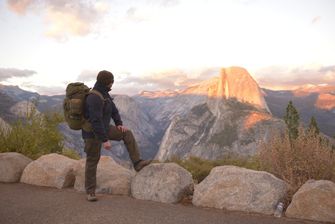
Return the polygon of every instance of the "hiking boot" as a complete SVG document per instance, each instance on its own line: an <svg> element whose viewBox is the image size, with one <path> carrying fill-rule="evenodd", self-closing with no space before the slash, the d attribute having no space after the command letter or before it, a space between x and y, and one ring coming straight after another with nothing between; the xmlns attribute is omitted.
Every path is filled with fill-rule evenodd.
<svg viewBox="0 0 335 224"><path fill-rule="evenodd" d="M151 160L140 160L134 164L134 169L138 172L143 168L148 165L153 161Z"/></svg>
<svg viewBox="0 0 335 224"><path fill-rule="evenodd" d="M91 194L87 194L87 200L91 202L93 202L98 200L95 194L93 193L89 193Z"/></svg>

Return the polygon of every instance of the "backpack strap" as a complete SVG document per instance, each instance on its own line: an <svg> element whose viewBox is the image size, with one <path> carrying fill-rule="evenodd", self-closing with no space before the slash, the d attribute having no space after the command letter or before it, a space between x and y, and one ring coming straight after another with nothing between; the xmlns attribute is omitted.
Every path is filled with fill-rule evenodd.
<svg viewBox="0 0 335 224"><path fill-rule="evenodd" d="M93 130L90 122L86 119L85 118L84 125L83 123L82 129L88 132L91 132ZM106 100L100 92L96 90L92 89L91 89L88 94L94 94L100 97L103 103L104 106L106 101Z"/></svg>
<svg viewBox="0 0 335 224"><path fill-rule="evenodd" d="M89 94L94 94L99 96L103 102L104 104L106 100L100 92L94 89L91 89L89 92Z"/></svg>

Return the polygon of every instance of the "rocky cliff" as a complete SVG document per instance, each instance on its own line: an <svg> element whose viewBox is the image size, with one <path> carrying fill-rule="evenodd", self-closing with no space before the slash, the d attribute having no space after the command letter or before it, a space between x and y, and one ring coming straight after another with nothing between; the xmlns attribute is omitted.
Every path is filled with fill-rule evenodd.
<svg viewBox="0 0 335 224"><path fill-rule="evenodd" d="M222 68L219 77L215 77L198 85L185 90L181 94L207 95L210 99L217 99L219 102L223 99L234 99L240 102L251 104L256 107L269 111L262 92L257 83L248 72L246 69L239 67L231 67L227 68Z"/></svg>
<svg viewBox="0 0 335 224"><path fill-rule="evenodd" d="M128 96L124 95L119 95L114 97L114 102L119 110L122 119L125 126L131 129L136 139L140 149L141 155L145 158L151 158L155 156L157 145L155 140L157 133L158 129L154 125L149 115L142 110L137 102L132 98ZM112 153L120 158L127 158L128 154L123 142L113 142L113 146Z"/></svg>
<svg viewBox="0 0 335 224"><path fill-rule="evenodd" d="M17 103L10 108L10 112L18 117L23 118L27 118L27 117L32 115L32 113L35 114L40 114L36 107L32 102L28 101L21 101Z"/></svg>
<svg viewBox="0 0 335 224"><path fill-rule="evenodd" d="M175 91L170 90L164 91L155 91L153 92L145 91L134 97L136 101L138 101L142 109L152 117L152 121L158 131L157 139L159 144L167 130L174 118L186 116L194 107L202 104L207 103L210 111L216 116L220 113L219 105L221 101L231 99L243 103L249 104L261 110L269 111L261 90L255 81L245 69L240 67L231 67L229 68L223 68L218 76L212 78L199 83L183 90Z"/></svg>
<svg viewBox="0 0 335 224"><path fill-rule="evenodd" d="M11 130L11 128L9 124L0 117L0 132L2 133L6 133Z"/></svg>
<svg viewBox="0 0 335 224"><path fill-rule="evenodd" d="M237 154L246 156L255 154L261 141L266 141L270 135L272 130L279 130L284 128L284 124L282 120L274 118L268 113L246 104L241 103L235 100L223 100L220 105L216 107L217 114L214 114L210 108L210 101L192 108L186 116L178 116L173 119L164 136L156 157L159 161L164 161L174 156L181 158L187 158L190 156L194 156L213 160L218 159L230 154Z"/></svg>
<svg viewBox="0 0 335 224"><path fill-rule="evenodd" d="M261 91L257 84L245 69L236 67L230 67L232 68L222 69L219 77L213 79L203 84L191 88L182 92L189 95L206 94L207 98L204 102L193 107L185 113L173 118L164 136L158 152L156 158L163 161L174 156L186 158L190 156L195 156L207 159L217 159L231 153L246 155L253 155L256 151L261 141L266 140L271 130L276 130L284 128L284 124L281 120L273 118L270 113Z"/></svg>

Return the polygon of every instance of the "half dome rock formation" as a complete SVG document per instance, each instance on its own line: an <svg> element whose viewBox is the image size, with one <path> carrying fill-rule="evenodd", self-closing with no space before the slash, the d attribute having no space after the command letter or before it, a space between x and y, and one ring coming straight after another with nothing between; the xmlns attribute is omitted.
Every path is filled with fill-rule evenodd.
<svg viewBox="0 0 335 224"><path fill-rule="evenodd" d="M246 156L254 155L262 142L266 142L273 130L283 130L285 126L283 121L272 116L268 108L261 91L257 84L245 69L237 67L232 67L222 70L219 78L214 78L191 89L186 90L188 94L197 94L207 92L207 100L194 106L184 113L174 117L166 131L156 157L158 160L163 161L174 156L185 159L191 156L214 160L221 158L229 154L236 154Z"/></svg>
<svg viewBox="0 0 335 224"><path fill-rule="evenodd" d="M231 67L229 68L223 68L221 71L220 78L217 91L212 93L208 96L231 98L235 98L240 101L247 102L252 104L261 106L263 108L267 107L257 83L251 76L244 68L236 67Z"/></svg>
<svg viewBox="0 0 335 224"><path fill-rule="evenodd" d="M154 120L159 122L166 121L166 123L170 123L173 118L177 115L184 115L188 112L195 106L205 103L211 99L221 101L224 99L234 99L243 103L248 103L258 108L263 109L268 112L270 112L264 98L263 93L256 82L251 76L246 69L239 67L231 67L227 68L222 68L219 75L208 80L203 81L195 85L189 87L183 90L175 91L170 90L164 91L156 91L154 92L144 91L139 95L134 98L140 102L141 107L146 111L153 116Z"/></svg>
<svg viewBox="0 0 335 224"><path fill-rule="evenodd" d="M222 68L219 77L215 77L210 80L203 82L196 86L191 87L182 92L184 94L190 94L201 95L205 94L211 99L235 99L243 103L248 103L261 109L264 109L269 112L269 110L265 100L262 92L257 83L248 72L247 70L241 67L230 67L228 68Z"/></svg>

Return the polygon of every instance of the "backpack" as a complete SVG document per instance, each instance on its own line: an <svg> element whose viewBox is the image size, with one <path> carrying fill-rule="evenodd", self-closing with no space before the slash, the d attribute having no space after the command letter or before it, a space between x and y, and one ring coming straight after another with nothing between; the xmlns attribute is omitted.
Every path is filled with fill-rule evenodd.
<svg viewBox="0 0 335 224"><path fill-rule="evenodd" d="M66 96L63 102L63 106L64 116L66 122L71 129L75 130L79 130L83 129L86 131L92 131L91 124L84 118L84 110L86 97L90 94L94 94L97 95L105 102L103 95L99 92L95 90L92 90L83 83L75 82L76 83L71 83L67 85L66 92Z"/></svg>

